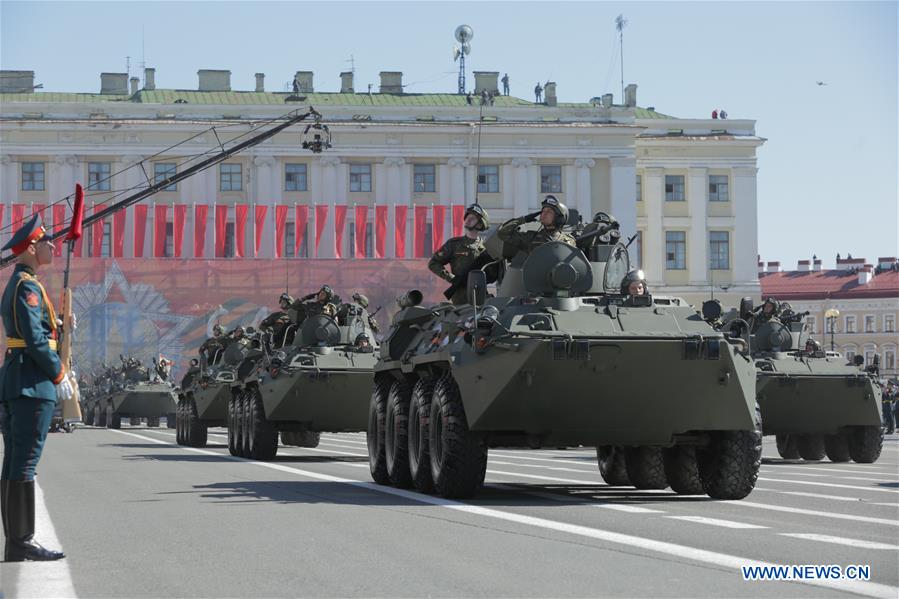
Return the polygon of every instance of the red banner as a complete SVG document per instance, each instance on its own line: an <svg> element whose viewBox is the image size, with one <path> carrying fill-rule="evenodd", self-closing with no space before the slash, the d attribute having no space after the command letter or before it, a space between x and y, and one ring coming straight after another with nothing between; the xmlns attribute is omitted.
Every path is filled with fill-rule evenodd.
<svg viewBox="0 0 899 599"><path fill-rule="evenodd" d="M285 240L284 242L289 207L285 205L277 205L275 208L275 252L274 254L276 258L282 258L284 253Z"/></svg>
<svg viewBox="0 0 899 599"><path fill-rule="evenodd" d="M146 225L148 214L148 206L143 204L138 204L134 206L134 254L135 258L142 258L144 255L144 248L146 232Z"/></svg>
<svg viewBox="0 0 899 599"><path fill-rule="evenodd" d="M355 258L366 258L366 242L368 210L368 206L358 204L355 208Z"/></svg>
<svg viewBox="0 0 899 599"><path fill-rule="evenodd" d="M53 230L55 234L65 230L66 224L66 214L67 208L65 203L60 203L53 206ZM67 244L61 239L59 239L56 244L55 253L54 251L55 256L60 257L62 254L63 246ZM2 227L2 222L3 208L0 204L0 227Z"/></svg>
<svg viewBox="0 0 899 599"><path fill-rule="evenodd" d="M101 257L104 234L105 219L101 219L92 224L92 235L93 239L92 248L92 257ZM94 204L93 214L97 214L106 208L105 204Z"/></svg>
<svg viewBox="0 0 899 599"><path fill-rule="evenodd" d="M215 257L224 257L225 252L228 212L228 205L215 205Z"/></svg>
<svg viewBox="0 0 899 599"><path fill-rule="evenodd" d="M153 255L156 257L166 257L165 250L167 234L167 219L168 205L164 204L156 204L154 212L154 251Z"/></svg>
<svg viewBox="0 0 899 599"><path fill-rule="evenodd" d="M241 258L245 257L245 235L249 206L245 204L237 204L236 206L235 225L235 257Z"/></svg>
<svg viewBox="0 0 899 599"><path fill-rule="evenodd" d="M46 223L47 220L45 212L47 205L42 203L32 203L32 214L40 213L42 221Z"/></svg>
<svg viewBox="0 0 899 599"><path fill-rule="evenodd" d="M116 258L124 258L124 246L127 209L121 209L113 214L113 240L112 255Z"/></svg>
<svg viewBox="0 0 899 599"><path fill-rule="evenodd" d="M395 205L395 256L398 258L405 258L406 250L406 236L407 222L408 206L402 205Z"/></svg>
<svg viewBox="0 0 899 599"><path fill-rule="evenodd" d="M388 207L385 205L379 205L375 207L375 257L381 259L386 257L386 235L388 223Z"/></svg>
<svg viewBox="0 0 899 599"><path fill-rule="evenodd" d="M319 247L321 239L326 223L328 211L328 205L315 205L315 229L316 233L315 240L315 255L317 258L319 251Z"/></svg>
<svg viewBox="0 0 899 599"><path fill-rule="evenodd" d="M433 237L431 254L437 249L443 246L444 240L445 221L448 208L446 205L434 205L433 210Z"/></svg>
<svg viewBox="0 0 899 599"><path fill-rule="evenodd" d="M267 211L268 206L264 205L255 205L255 227L254 234L255 248L254 257L258 257L262 239Z"/></svg>
<svg viewBox="0 0 899 599"><path fill-rule="evenodd" d="M452 205L452 237L458 237L464 235L464 225L465 211L466 207L463 205Z"/></svg>
<svg viewBox="0 0 899 599"><path fill-rule="evenodd" d="M208 210L208 205L204 204L195 205L194 224L194 256L201 259L205 254L205 246Z"/></svg>
<svg viewBox="0 0 899 599"><path fill-rule="evenodd" d="M182 257L183 237L186 219L187 205L183 204L178 204L173 207L174 212L173 227L174 257L178 258Z"/></svg>
<svg viewBox="0 0 899 599"><path fill-rule="evenodd" d="M414 258L422 258L426 256L425 239L427 224L427 218L428 206L424 205L416 205L414 208Z"/></svg>
<svg viewBox="0 0 899 599"><path fill-rule="evenodd" d="M26 204L13 204L12 206L11 221L9 229L9 237L11 238L14 234L24 223Z"/></svg>
<svg viewBox="0 0 899 599"><path fill-rule="evenodd" d="M295 215L295 242L294 255L298 257L300 245L305 242L307 230L307 225L309 217L309 208L306 204L300 206L296 206ZM316 243L316 253L317 251L317 241Z"/></svg>
<svg viewBox="0 0 899 599"><path fill-rule="evenodd" d="M343 239L346 228L345 224L347 212L347 205L335 205L335 257L340 258L344 258L343 245Z"/></svg>

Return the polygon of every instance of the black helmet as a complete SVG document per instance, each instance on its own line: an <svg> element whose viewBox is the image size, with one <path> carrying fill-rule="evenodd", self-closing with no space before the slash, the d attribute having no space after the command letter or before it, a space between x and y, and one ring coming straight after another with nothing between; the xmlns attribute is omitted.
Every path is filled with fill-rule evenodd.
<svg viewBox="0 0 899 599"><path fill-rule="evenodd" d="M334 293L332 289L329 285L324 285L320 288L319 292L324 292L326 295L326 301L330 301L334 298Z"/></svg>
<svg viewBox="0 0 899 599"><path fill-rule="evenodd" d="M553 209L556 214L555 225L558 229L564 226L568 223L569 212L565 204L561 202L553 195L547 195L541 203L541 208L550 207Z"/></svg>
<svg viewBox="0 0 899 599"><path fill-rule="evenodd" d="M621 294L627 294L630 284L636 282L641 282L644 286L644 293L648 293L648 288L646 284L644 272L639 269L632 269L624 277L621 284Z"/></svg>
<svg viewBox="0 0 899 599"><path fill-rule="evenodd" d="M479 218L480 222L477 230L483 231L490 227L489 220L487 211L478 204L473 204L466 209L463 219L469 214L474 214Z"/></svg>
<svg viewBox="0 0 899 599"><path fill-rule="evenodd" d="M368 334L363 332L358 335L355 339L355 345L359 345L364 341L366 341L370 343L370 339L368 335Z"/></svg>
<svg viewBox="0 0 899 599"><path fill-rule="evenodd" d="M279 300L279 304L286 301L289 305L294 303L294 299L290 294L285 292L280 295Z"/></svg>

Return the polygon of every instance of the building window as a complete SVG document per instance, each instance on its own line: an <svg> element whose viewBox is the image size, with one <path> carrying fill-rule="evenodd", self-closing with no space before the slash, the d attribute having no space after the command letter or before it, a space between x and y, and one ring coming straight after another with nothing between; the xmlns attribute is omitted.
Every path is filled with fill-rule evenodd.
<svg viewBox="0 0 899 599"><path fill-rule="evenodd" d="M483 193L499 193L499 165L482 165L478 167L478 192Z"/></svg>
<svg viewBox="0 0 899 599"><path fill-rule="evenodd" d="M371 164L350 164L350 192L371 192L372 188Z"/></svg>
<svg viewBox="0 0 899 599"><path fill-rule="evenodd" d="M847 347L844 351L845 359L846 357L847 362L851 363L853 360L856 354L856 349L853 347Z"/></svg>
<svg viewBox="0 0 899 599"><path fill-rule="evenodd" d="M671 270L682 270L686 268L685 259L685 250L686 244L684 231L666 231L666 269Z"/></svg>
<svg viewBox="0 0 899 599"><path fill-rule="evenodd" d="M295 258L295 247L296 243L295 232L295 223L289 222L285 224L284 246L282 254L285 258Z"/></svg>
<svg viewBox="0 0 899 599"><path fill-rule="evenodd" d="M177 172L177 165L174 163L154 163L154 183L160 183L169 177L174 176ZM172 184L163 188L162 191L169 192L173 192L177 191L177 184Z"/></svg>
<svg viewBox="0 0 899 599"><path fill-rule="evenodd" d="M374 255L373 250L373 232L371 223L367 223L366 228L364 246L364 258L370 258ZM346 254L346 258L355 258L355 242L356 228L354 223L350 223L349 248Z"/></svg>
<svg viewBox="0 0 899 599"><path fill-rule="evenodd" d="M725 202L729 201L729 186L728 177L724 175L709 175L709 201Z"/></svg>
<svg viewBox="0 0 899 599"><path fill-rule="evenodd" d="M642 175L636 175L636 201L642 201Z"/></svg>
<svg viewBox="0 0 899 599"><path fill-rule="evenodd" d="M875 316L871 315L866 315L864 318L864 323L865 329L864 329L866 333L872 333L876 332L875 320Z"/></svg>
<svg viewBox="0 0 899 599"><path fill-rule="evenodd" d="M226 226L225 235L224 252L222 257L231 258L235 256L235 223L227 223Z"/></svg>
<svg viewBox="0 0 899 599"><path fill-rule="evenodd" d="M845 333L849 334L852 333L856 333L856 318L853 314L853 316L845 316Z"/></svg>
<svg viewBox="0 0 899 599"><path fill-rule="evenodd" d="M111 163L107 162L89 162L88 167L88 189L102 191L107 191L111 190L111 183L110 179L111 171Z"/></svg>
<svg viewBox="0 0 899 599"><path fill-rule="evenodd" d="M864 365L865 367L873 365L876 354L876 350L872 349L865 349L864 355L865 359Z"/></svg>
<svg viewBox="0 0 899 599"><path fill-rule="evenodd" d="M884 332L895 332L895 316L891 314L887 314L889 315L884 315Z"/></svg>
<svg viewBox="0 0 899 599"><path fill-rule="evenodd" d="M680 175L665 175L665 201L685 201L684 186L684 176Z"/></svg>
<svg viewBox="0 0 899 599"><path fill-rule="evenodd" d="M44 191L45 187L45 166L43 162L23 162L21 166L22 191Z"/></svg>
<svg viewBox="0 0 899 599"><path fill-rule="evenodd" d="M884 357L883 362L882 368L884 371L891 372L895 371L896 367L896 354L895 349L885 349L883 356Z"/></svg>
<svg viewBox="0 0 899 599"><path fill-rule="evenodd" d="M103 222L103 236L101 248L101 257L111 257L111 236L112 222Z"/></svg>
<svg viewBox="0 0 899 599"><path fill-rule="evenodd" d="M285 191L307 191L307 164L285 164Z"/></svg>
<svg viewBox="0 0 899 599"><path fill-rule="evenodd" d="M415 164L413 174L413 191L417 193L432 193L436 191L436 173L435 165L431 164Z"/></svg>
<svg viewBox="0 0 899 599"><path fill-rule="evenodd" d="M220 164L220 191L224 192L231 191L242 191L242 164Z"/></svg>
<svg viewBox="0 0 899 599"><path fill-rule="evenodd" d="M811 334L816 333L816 316L807 316L805 319L805 327L807 332Z"/></svg>
<svg viewBox="0 0 899 599"><path fill-rule="evenodd" d="M709 234L709 246L710 268L713 270L729 270L729 232L725 231L711 231Z"/></svg>
<svg viewBox="0 0 899 599"><path fill-rule="evenodd" d="M562 193L562 167L558 165L540 166L541 193Z"/></svg>
<svg viewBox="0 0 899 599"><path fill-rule="evenodd" d="M174 250L174 227L173 223L166 223L165 241L164 250L164 256L168 258L175 257Z"/></svg>

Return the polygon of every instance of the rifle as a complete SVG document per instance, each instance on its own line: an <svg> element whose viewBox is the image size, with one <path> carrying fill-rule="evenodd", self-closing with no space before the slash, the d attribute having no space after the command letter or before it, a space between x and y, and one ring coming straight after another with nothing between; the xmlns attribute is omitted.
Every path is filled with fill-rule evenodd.
<svg viewBox="0 0 899 599"><path fill-rule="evenodd" d="M453 276L450 286L445 290L443 294L447 299L451 299L460 288L467 284L468 274L482 269L495 261L487 251L483 251L475 260L470 267L463 272ZM496 276L488 276L488 284L496 281Z"/></svg>

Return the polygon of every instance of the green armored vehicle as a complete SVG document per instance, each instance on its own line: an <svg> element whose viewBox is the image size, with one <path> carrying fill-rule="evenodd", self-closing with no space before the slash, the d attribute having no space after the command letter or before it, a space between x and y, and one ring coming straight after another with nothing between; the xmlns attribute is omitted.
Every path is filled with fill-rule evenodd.
<svg viewBox="0 0 899 599"><path fill-rule="evenodd" d="M138 425L144 418L148 427L159 427L162 416L166 416L169 428L174 428L176 406L174 385L167 379L166 368L157 366L152 370L145 368L136 358L122 359L123 365L117 369L109 369L98 378L90 395L90 399L85 401L82 408L85 414L90 414L84 422L115 429L121 428L122 418L128 418L132 425Z"/></svg>
<svg viewBox="0 0 899 599"><path fill-rule="evenodd" d="M883 440L880 412L881 391L874 375L846 362L842 357L826 354L817 342L809 339L802 343L803 319L806 313L794 313L789 305L770 298L761 306L753 308L751 298L745 298L738 311L732 310L723 327L748 340L757 372L757 399L761 409L764 435L776 435L778 453L785 459L822 460L825 455L833 462L847 462L872 463L880 457Z"/></svg>
<svg viewBox="0 0 899 599"><path fill-rule="evenodd" d="M596 446L600 474L610 485L632 485L641 489L670 487L680 494L706 494L717 499L740 499L752 492L761 461L761 426L754 394L755 372L749 356L703 320L686 302L676 297L622 294L622 283L630 269L627 247L619 241L618 222L601 212L578 235L576 247L555 240L527 252L512 252L493 235L486 242L487 253L502 260L496 297L486 298L486 273L468 273L469 305L421 306L418 291L407 294L380 351L369 410L368 447L371 475L376 482L454 497L471 497L483 485L489 447L522 447Z"/></svg>

